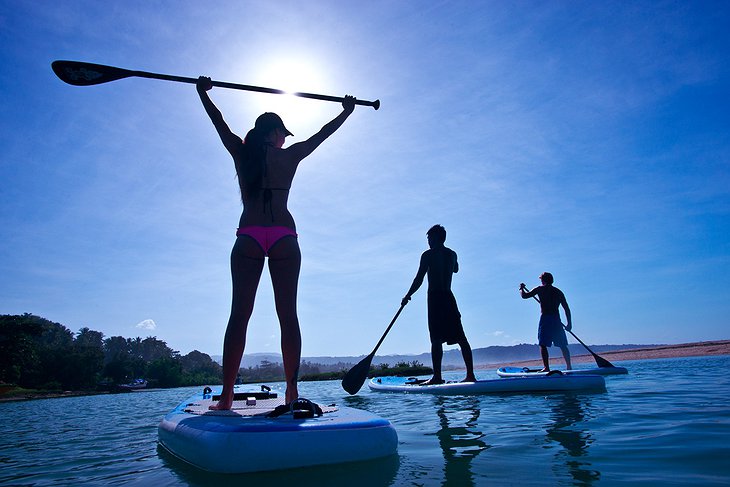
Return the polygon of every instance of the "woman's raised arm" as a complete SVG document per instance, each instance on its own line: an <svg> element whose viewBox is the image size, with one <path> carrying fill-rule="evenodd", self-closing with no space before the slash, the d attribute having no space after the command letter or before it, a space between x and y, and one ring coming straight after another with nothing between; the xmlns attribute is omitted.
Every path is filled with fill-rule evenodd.
<svg viewBox="0 0 730 487"><path fill-rule="evenodd" d="M197 91L204 107L213 124L216 129L223 144L232 156L234 155L235 149L241 142L240 137L233 133L223 118L222 114L212 101L207 93L212 87L211 79L208 77L200 76L196 85Z"/></svg>
<svg viewBox="0 0 730 487"><path fill-rule="evenodd" d="M356 98L346 94L342 103L343 111L332 120L323 126L322 129L305 141L291 145L287 150L293 152L297 160L301 160L309 155L325 140L341 127L344 122L354 110Z"/></svg>

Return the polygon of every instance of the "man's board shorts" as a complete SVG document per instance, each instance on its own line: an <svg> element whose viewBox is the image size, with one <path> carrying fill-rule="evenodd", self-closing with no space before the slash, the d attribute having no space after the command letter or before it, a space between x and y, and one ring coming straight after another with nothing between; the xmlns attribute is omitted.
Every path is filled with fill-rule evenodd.
<svg viewBox="0 0 730 487"><path fill-rule="evenodd" d="M541 315L538 330L538 344L541 346L549 346L554 345L558 347L567 346L567 340L563 326L560 320L560 316L552 314L546 315Z"/></svg>
<svg viewBox="0 0 730 487"><path fill-rule="evenodd" d="M461 315L458 309L454 294L450 291L436 291L428 290L428 324L431 343L446 343L450 345L466 340L461 321Z"/></svg>

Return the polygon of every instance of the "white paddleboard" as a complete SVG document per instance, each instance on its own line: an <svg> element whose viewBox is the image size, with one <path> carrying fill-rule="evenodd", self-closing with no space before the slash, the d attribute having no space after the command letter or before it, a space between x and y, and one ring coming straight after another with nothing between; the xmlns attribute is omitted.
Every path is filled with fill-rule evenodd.
<svg viewBox="0 0 730 487"><path fill-rule="evenodd" d="M184 401L163 418L158 428L159 443L177 457L203 470L220 473L243 473L284 469L373 459L394 454L397 449L397 434L390 422L369 412L348 407L320 405L321 416L297 418L291 411L276 417L266 416L284 403L277 395L246 391L237 385L235 398L231 411L212 411L207 408L218 401L212 395L220 393L220 388L216 391L197 393Z"/></svg>
<svg viewBox="0 0 730 487"><path fill-rule="evenodd" d="M623 367L596 367L596 368L561 370L559 371L565 375L575 376L580 375L610 375L627 374L628 370ZM527 367L502 367L497 369L497 374L501 377L534 377L545 376L549 374L549 372L542 372L541 369L531 369Z"/></svg>
<svg viewBox="0 0 730 487"><path fill-rule="evenodd" d="M554 392L567 391L605 391L605 381L602 376L594 375L586 375L570 376L557 374L543 377L520 377L505 379L482 380L474 382L447 382L442 384L424 385L413 378L395 377L378 377L371 379L367 384L372 391L385 392L412 393L447 395L464 395L508 393Z"/></svg>

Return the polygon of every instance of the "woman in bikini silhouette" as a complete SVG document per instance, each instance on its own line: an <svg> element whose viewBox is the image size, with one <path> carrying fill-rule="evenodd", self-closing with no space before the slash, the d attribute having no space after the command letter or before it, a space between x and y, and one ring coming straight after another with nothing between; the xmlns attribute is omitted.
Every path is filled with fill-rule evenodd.
<svg viewBox="0 0 730 487"><path fill-rule="evenodd" d="M343 111L309 139L284 148L285 137L291 135L278 115L268 112L259 116L244 140L232 132L206 92L213 88L209 77L199 77L197 90L203 105L218 133L223 144L234 159L243 205L236 241L231 252L231 266L233 290L232 305L223 347L223 388L219 402L210 409L230 409L233 401L233 388L245 346L247 326L253 310L255 296L266 256L273 287L276 310L281 329L281 342L286 382L285 400L288 404L298 398L297 381L301 350L301 338L296 303L301 257L294 220L287 207L289 192L298 164L339 128L354 110L355 98L347 95L342 103Z"/></svg>

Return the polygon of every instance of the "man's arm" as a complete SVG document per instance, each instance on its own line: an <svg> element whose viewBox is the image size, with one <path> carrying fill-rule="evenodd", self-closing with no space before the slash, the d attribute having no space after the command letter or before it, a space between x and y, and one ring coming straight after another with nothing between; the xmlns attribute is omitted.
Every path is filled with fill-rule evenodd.
<svg viewBox="0 0 730 487"><path fill-rule="evenodd" d="M524 283L520 283L520 293L522 298L524 299L528 299L538 294L539 286L530 291L528 291L526 286Z"/></svg>
<svg viewBox="0 0 730 487"><path fill-rule="evenodd" d="M564 294L561 297L561 304L565 312L567 323L566 329L569 331L572 329L572 319L571 312Z"/></svg>
<svg viewBox="0 0 730 487"><path fill-rule="evenodd" d="M410 288L401 302L403 306L409 302L412 295L419 289L422 284L429 267L428 262L428 250L422 254L418 270L416 275Z"/></svg>

